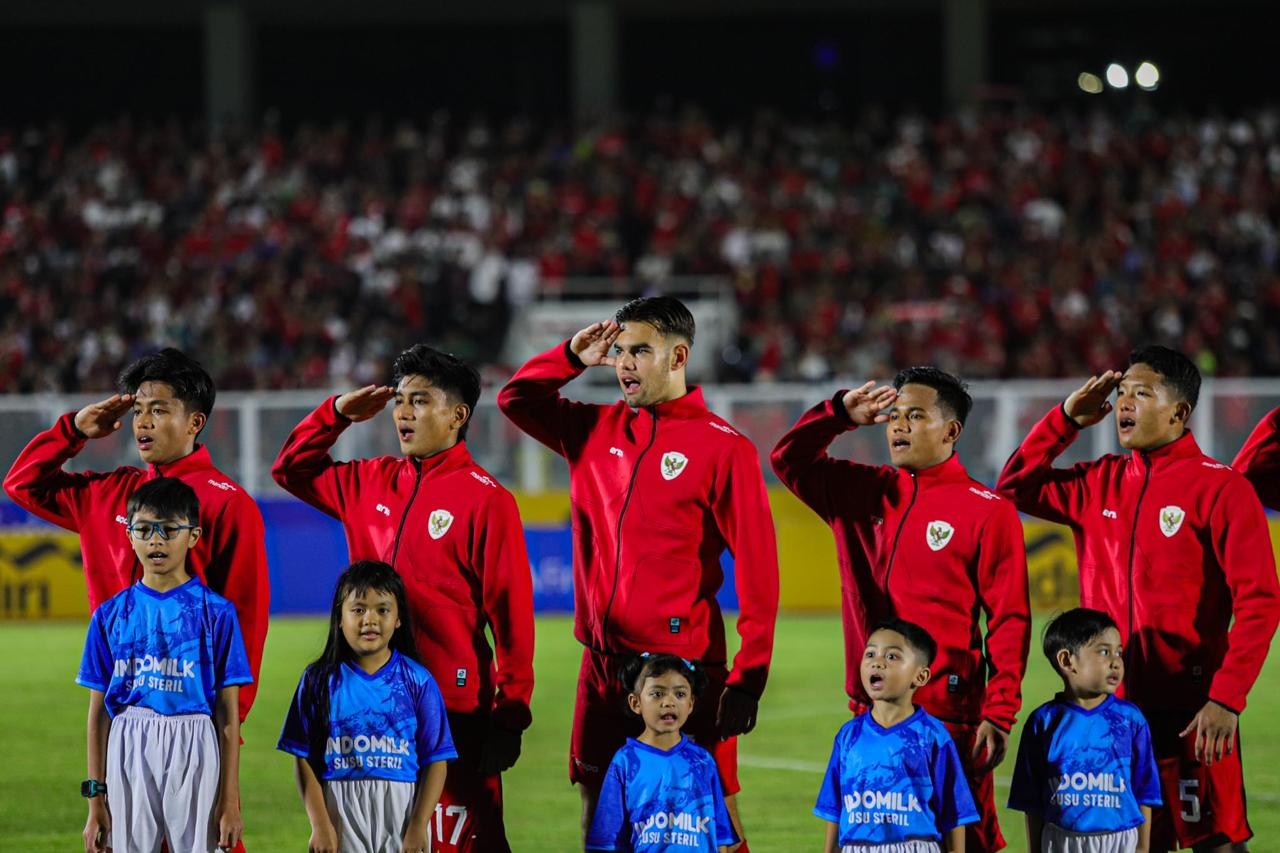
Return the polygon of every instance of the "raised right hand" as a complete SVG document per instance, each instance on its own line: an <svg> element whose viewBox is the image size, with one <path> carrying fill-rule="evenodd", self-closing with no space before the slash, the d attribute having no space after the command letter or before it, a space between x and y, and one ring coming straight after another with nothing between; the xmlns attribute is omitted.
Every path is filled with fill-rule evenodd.
<svg viewBox="0 0 1280 853"><path fill-rule="evenodd" d="M337 412L352 422L358 422L368 420L384 409L387 402L395 396L395 390L389 386L381 385L369 385L339 396L335 402Z"/></svg>
<svg viewBox="0 0 1280 853"><path fill-rule="evenodd" d="M132 394L116 394L109 398L86 406L77 412L74 419L75 427L88 438L93 439L109 436L120 428L122 424L121 417L131 409L134 399Z"/></svg>
<svg viewBox="0 0 1280 853"><path fill-rule="evenodd" d="M609 356L609 352L621 331L619 324L613 319L602 322L597 322L577 332L570 341L570 350L587 366L615 366L615 359Z"/></svg>
<svg viewBox="0 0 1280 853"><path fill-rule="evenodd" d="M869 381L860 387L846 392L841 400L850 418L856 425L863 426L887 422L890 416L884 411L897 397L897 391L890 386L882 386L873 390L874 381Z"/></svg>
<svg viewBox="0 0 1280 853"><path fill-rule="evenodd" d="M1082 429L1097 424L1112 411L1113 405L1109 399L1118 386L1123 376L1121 371L1109 370L1099 375L1093 376L1067 398L1063 405L1064 412Z"/></svg>

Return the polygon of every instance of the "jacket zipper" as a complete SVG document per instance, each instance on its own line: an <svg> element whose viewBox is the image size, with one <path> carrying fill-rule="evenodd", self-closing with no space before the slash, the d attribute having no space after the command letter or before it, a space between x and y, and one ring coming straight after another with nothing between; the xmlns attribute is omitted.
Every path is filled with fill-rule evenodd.
<svg viewBox="0 0 1280 853"><path fill-rule="evenodd" d="M657 415L656 410L650 409L652 420L651 436L648 443L638 456L631 475L622 507L618 517L616 533L615 563L611 593L602 619L601 630L601 639L602 647L607 645L607 635L611 611L616 595L618 587L622 549L622 527L639 470L644 457L656 441Z"/></svg>
<svg viewBox="0 0 1280 853"><path fill-rule="evenodd" d="M406 521L422 479L422 470L421 461L416 464L417 471L415 483L401 519L394 542L392 557L390 562L393 569L395 568L396 559L401 538Z"/></svg>
<svg viewBox="0 0 1280 853"><path fill-rule="evenodd" d="M1141 507L1149 481L1151 466L1150 459L1145 451L1140 451L1140 456L1144 464L1144 479L1135 508L1131 533L1128 566L1128 622L1127 627L1129 634L1125 639L1125 651L1130 652L1134 626L1134 600L1133 596L1134 560L1136 541L1136 537ZM1124 684L1128 699L1129 673L1132 668L1126 665L1125 669Z"/></svg>
<svg viewBox="0 0 1280 853"><path fill-rule="evenodd" d="M908 506L901 516L890 555L886 570L885 583L885 593L887 597L889 593L889 580L899 541L907 516L913 507L918 493L918 480L915 472L910 472L913 484L913 491Z"/></svg>

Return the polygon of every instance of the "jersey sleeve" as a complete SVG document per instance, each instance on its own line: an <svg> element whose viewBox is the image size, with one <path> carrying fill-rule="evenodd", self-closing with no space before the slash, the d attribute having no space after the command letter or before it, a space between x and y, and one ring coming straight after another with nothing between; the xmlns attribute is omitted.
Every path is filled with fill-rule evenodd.
<svg viewBox="0 0 1280 853"><path fill-rule="evenodd" d="M575 458L598 416L599 406L569 400L560 395L559 389L582 373L585 367L569 349L570 341L566 342L530 359L499 392L498 404L503 414L519 428L555 452L567 458Z"/></svg>
<svg viewBox="0 0 1280 853"><path fill-rule="evenodd" d="M322 512L341 520L347 505L355 500L359 482L357 463L334 461L329 452L340 436L352 422L336 411L336 395L326 400L298 424L290 434L272 466L272 478L284 489Z"/></svg>
<svg viewBox="0 0 1280 853"><path fill-rule="evenodd" d="M61 416L54 426L37 434L17 456L4 480L4 490L15 503L44 520L73 531L80 530L80 519L90 506L94 484L111 475L98 472L73 473L65 471L62 466L82 450L88 440L74 427L75 412Z"/></svg>
<svg viewBox="0 0 1280 853"><path fill-rule="evenodd" d="M1007 732L1011 730L1021 705L1020 688L1028 656L1031 630L1027 564L1022 527L1015 508L1006 501L998 501L983 527L977 558L977 585L986 624L985 656L988 664L988 678L984 698L983 717Z"/></svg>
<svg viewBox="0 0 1280 853"><path fill-rule="evenodd" d="M493 720L512 731L524 731L532 721L530 705L534 682L533 659L535 637L532 577L521 520L515 499L505 490L499 490L486 503L483 517L478 524L477 549L473 563L481 572L482 594L485 613L494 637L496 670Z"/></svg>
<svg viewBox="0 0 1280 853"><path fill-rule="evenodd" d="M1153 750L1150 730L1146 721L1135 708L1135 716L1131 757L1131 789L1136 800L1141 805L1156 807L1163 805L1161 782Z"/></svg>
<svg viewBox="0 0 1280 853"><path fill-rule="evenodd" d="M840 780L841 774L841 760L846 729L841 729L834 739L832 750L826 771L823 777L813 811L814 815L829 822L840 824L842 817L842 801Z"/></svg>
<svg viewBox="0 0 1280 853"><path fill-rule="evenodd" d="M113 662L101 616L104 609L100 606L91 617L87 633L80 666L76 678L76 683L84 687L106 693L111 679Z"/></svg>
<svg viewBox="0 0 1280 853"><path fill-rule="evenodd" d="M1053 463L1078 437L1080 429L1066 414L1059 404L1036 424L1006 463L997 481L996 489L1015 503L1020 511L1047 520L1076 527L1088 500L1088 475L1094 463L1082 463L1067 469L1053 468Z"/></svg>
<svg viewBox="0 0 1280 853"><path fill-rule="evenodd" d="M452 739L444 703L438 687L433 678L423 682L418 698L416 709L417 721L417 730L416 743L419 765L423 769L432 762L456 759L458 755Z"/></svg>
<svg viewBox="0 0 1280 853"><path fill-rule="evenodd" d="M236 685L250 684L254 681L240 628L234 607L227 605L219 608L214 617L213 629L215 674L214 688L218 689Z"/></svg>
<svg viewBox="0 0 1280 853"><path fill-rule="evenodd" d="M775 528L757 452L748 440L741 438L734 443L730 457L722 462L717 472L712 507L718 528L735 561L735 584L739 605L737 628L741 641L726 685L747 691L758 698L764 691L773 649L779 594L779 570Z"/></svg>
<svg viewBox="0 0 1280 853"><path fill-rule="evenodd" d="M625 790L620 764L616 758L611 763L606 773L598 798L592 822L585 844L586 850L614 851L630 849L630 841L627 826L625 800Z"/></svg>
<svg viewBox="0 0 1280 853"><path fill-rule="evenodd" d="M277 749L304 759L309 758L309 717L303 706L303 693L308 673L304 672L295 691L293 699L289 707L277 745Z"/></svg>
<svg viewBox="0 0 1280 853"><path fill-rule="evenodd" d="M977 822L979 818L969 785L955 743L943 730L939 734L932 771L934 796L933 810L938 822L938 832L944 833L958 826Z"/></svg>
<svg viewBox="0 0 1280 853"><path fill-rule="evenodd" d="M1038 716L1033 716L1024 728L1021 737L1010 786L1010 792L1007 807L1012 810L1041 815L1045 812L1042 794L1045 777L1044 758L1045 748L1041 735Z"/></svg>
<svg viewBox="0 0 1280 853"><path fill-rule="evenodd" d="M1266 415L1253 430L1233 462L1232 467L1248 479L1264 505L1274 511L1280 511L1280 406Z"/></svg>

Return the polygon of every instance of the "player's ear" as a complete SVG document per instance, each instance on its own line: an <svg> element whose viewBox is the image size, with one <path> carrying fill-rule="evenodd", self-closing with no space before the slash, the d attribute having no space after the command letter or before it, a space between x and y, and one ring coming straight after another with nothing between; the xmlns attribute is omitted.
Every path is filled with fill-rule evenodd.
<svg viewBox="0 0 1280 853"><path fill-rule="evenodd" d="M188 429L188 433L193 436L199 434L207 423L207 417L205 413L197 411L189 414Z"/></svg>
<svg viewBox="0 0 1280 853"><path fill-rule="evenodd" d="M639 695L634 692L630 692L627 697L628 705L633 714L640 715L641 711L641 704Z"/></svg>
<svg viewBox="0 0 1280 853"><path fill-rule="evenodd" d="M1074 671L1075 667L1074 657L1069 649L1063 648L1055 652L1054 659L1060 671Z"/></svg>
<svg viewBox="0 0 1280 853"><path fill-rule="evenodd" d="M189 539L189 543L193 545L202 535L202 527L196 526L189 531L190 536Z"/></svg>
<svg viewBox="0 0 1280 853"><path fill-rule="evenodd" d="M912 685L917 689L926 685L931 677L931 671L930 666L926 665L919 668L912 680Z"/></svg>
<svg viewBox="0 0 1280 853"><path fill-rule="evenodd" d="M670 361L672 370L678 370L683 368L687 365L690 354L690 346L688 342L680 338L671 348L671 357Z"/></svg>
<svg viewBox="0 0 1280 853"><path fill-rule="evenodd" d="M451 427L460 430L468 421L471 415L471 408L465 403L459 402L454 407Z"/></svg>
<svg viewBox="0 0 1280 853"><path fill-rule="evenodd" d="M1188 426L1191 413L1191 406L1184 400L1180 400L1175 403L1172 416L1174 421L1181 422L1184 428Z"/></svg>
<svg viewBox="0 0 1280 853"><path fill-rule="evenodd" d="M955 444L963 430L963 426L959 420L955 418L951 418L947 423L944 432L944 441Z"/></svg>

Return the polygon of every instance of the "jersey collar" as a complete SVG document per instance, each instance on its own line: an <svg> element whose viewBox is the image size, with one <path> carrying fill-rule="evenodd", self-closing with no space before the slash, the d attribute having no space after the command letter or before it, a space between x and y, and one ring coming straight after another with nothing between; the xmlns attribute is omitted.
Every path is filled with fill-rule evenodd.
<svg viewBox="0 0 1280 853"><path fill-rule="evenodd" d="M946 460L913 472L903 469L899 469L901 475L910 477L914 472L915 479L923 483L933 483L951 480L969 480L969 475L960 460L958 453L954 451Z"/></svg>
<svg viewBox="0 0 1280 853"><path fill-rule="evenodd" d="M635 738L628 738L628 741L633 744L636 748L661 756L673 756L683 750L689 742L688 736L682 733L680 740L668 750L664 750L644 743Z"/></svg>
<svg viewBox="0 0 1280 853"><path fill-rule="evenodd" d="M1153 450L1130 450L1132 461L1141 463L1145 460L1154 467L1185 459L1201 457L1203 455L1189 428L1178 439Z"/></svg>
<svg viewBox="0 0 1280 853"><path fill-rule="evenodd" d="M472 463L472 459L464 441L460 439L456 444L447 449L420 460L411 457L406 459L408 464L421 472L422 476L426 476L463 468Z"/></svg>
<svg viewBox="0 0 1280 853"><path fill-rule="evenodd" d="M148 469L148 479L163 477L180 477L193 472L214 468L207 445L198 445L190 454L168 463L160 464L149 464Z"/></svg>
<svg viewBox="0 0 1280 853"><path fill-rule="evenodd" d="M708 416L709 412L700 386L690 386L686 394L678 398L638 409L635 413L638 416L646 415L660 419L689 419Z"/></svg>

